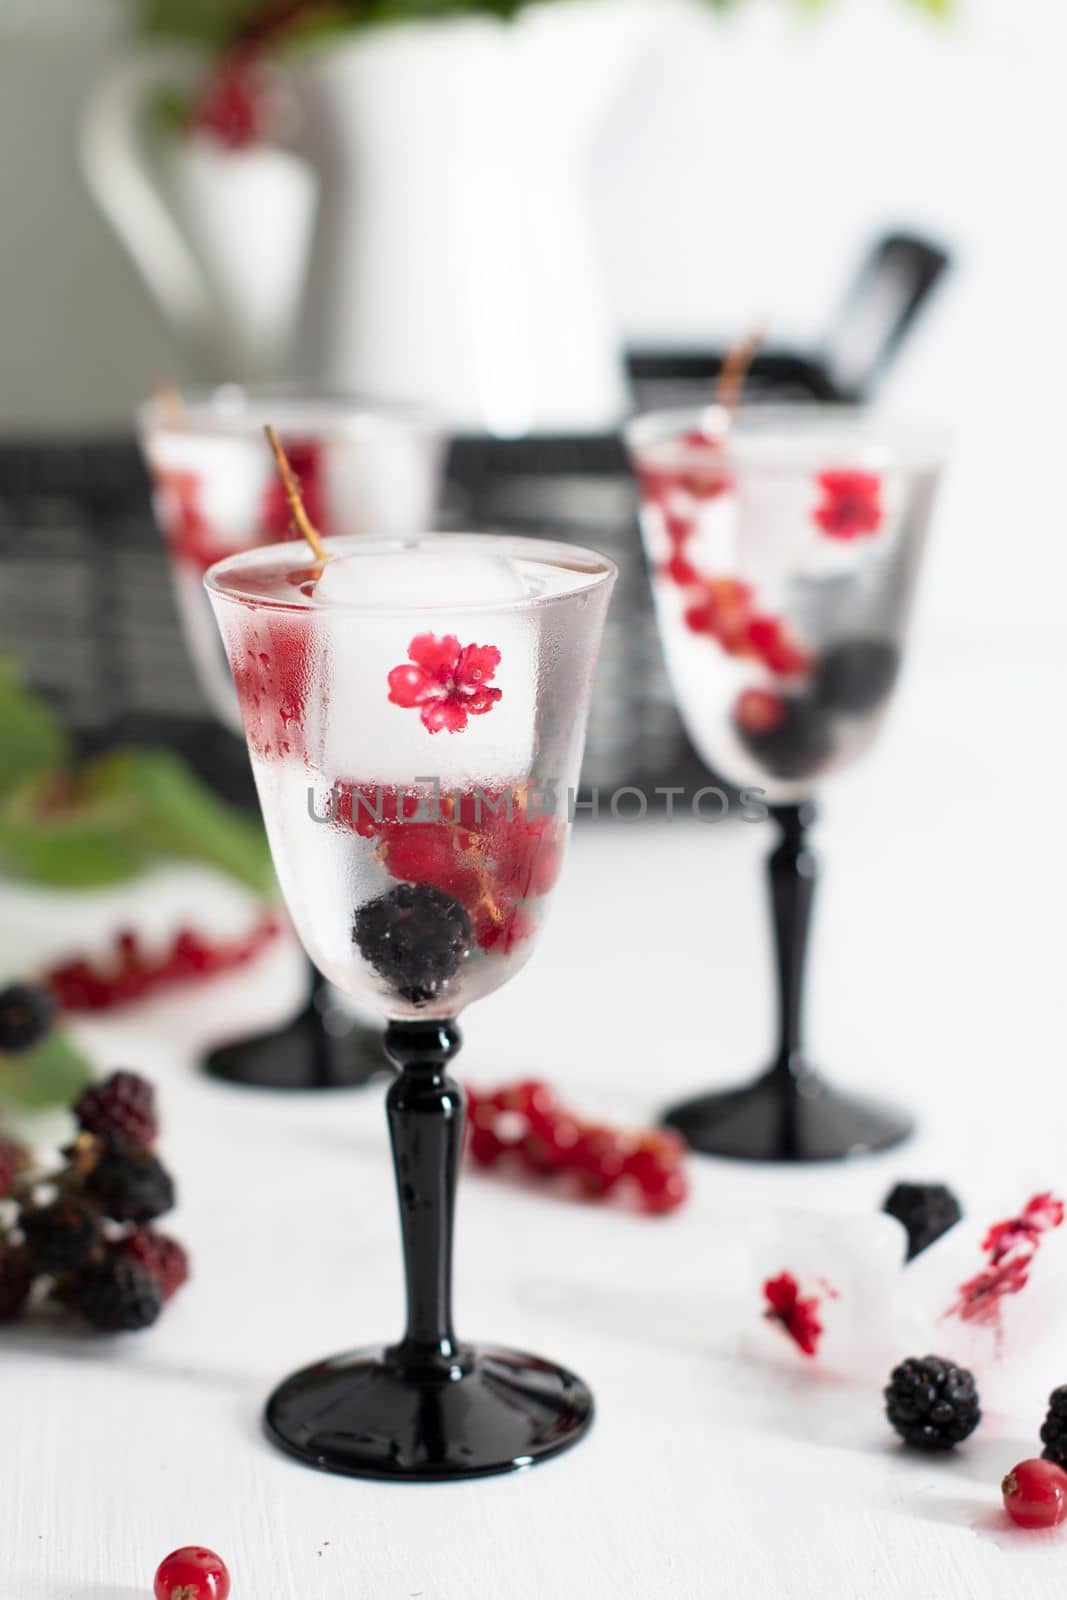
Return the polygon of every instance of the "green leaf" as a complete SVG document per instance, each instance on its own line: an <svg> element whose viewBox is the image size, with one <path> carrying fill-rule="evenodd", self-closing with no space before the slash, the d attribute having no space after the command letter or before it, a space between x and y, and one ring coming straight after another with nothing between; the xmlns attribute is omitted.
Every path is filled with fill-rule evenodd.
<svg viewBox="0 0 1067 1600"><path fill-rule="evenodd" d="M130 878L146 866L146 854L133 835L131 808L119 799L52 808L48 803L50 783L28 783L0 807L0 865L8 874L42 886L66 888L104 887Z"/></svg>
<svg viewBox="0 0 1067 1600"><path fill-rule="evenodd" d="M204 46L210 49L222 48L248 19L262 8L258 0L123 0L135 31L144 36L177 39Z"/></svg>
<svg viewBox="0 0 1067 1600"><path fill-rule="evenodd" d="M76 1098L93 1076L89 1061L62 1032L54 1031L33 1050L16 1055L0 1055L0 1100L30 1109L60 1104L68 1104Z"/></svg>
<svg viewBox="0 0 1067 1600"><path fill-rule="evenodd" d="M61 721L46 701L24 688L16 664L7 657L0 656L0 796L6 795L27 779L59 768L69 759L70 741Z"/></svg>
<svg viewBox="0 0 1067 1600"><path fill-rule="evenodd" d="M130 808L130 842L149 855L195 860L216 866L265 897L276 891L267 842L259 822L220 801L172 752L163 749L133 748L110 752L87 765L83 773L84 791L91 801L121 803Z"/></svg>

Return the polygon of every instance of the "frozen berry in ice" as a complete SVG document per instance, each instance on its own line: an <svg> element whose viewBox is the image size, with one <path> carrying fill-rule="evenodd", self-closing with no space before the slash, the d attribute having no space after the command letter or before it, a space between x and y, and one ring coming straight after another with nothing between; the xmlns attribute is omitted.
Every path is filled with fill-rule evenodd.
<svg viewBox="0 0 1067 1600"><path fill-rule="evenodd" d="M899 651L891 641L866 638L857 638L842 641L828 650L820 661L814 683L814 696L828 710L849 714L860 714L871 710L887 697L894 684L899 666Z"/></svg>
<svg viewBox="0 0 1067 1600"><path fill-rule="evenodd" d="M846 542L876 534L882 526L884 518L881 479L875 474L861 471L839 470L821 473L816 480L820 499L813 513L816 524L827 537Z"/></svg>
<svg viewBox="0 0 1067 1600"><path fill-rule="evenodd" d="M799 780L812 776L822 768L833 752L833 740L829 721L819 706L807 697L776 695L765 691L747 690L740 695L734 707L733 722L740 740L760 764L773 776L786 780Z"/></svg>
<svg viewBox="0 0 1067 1600"><path fill-rule="evenodd" d="M1067 1518L1067 1472L1054 1462L1042 1459L1028 1459L1016 1465L1004 1478L1001 1486L1005 1509L1015 1524L1028 1529L1050 1528L1061 1523Z"/></svg>
<svg viewBox="0 0 1067 1600"><path fill-rule="evenodd" d="M400 997L416 1005L432 1001L444 990L470 955L472 939L471 919L459 901L441 890L424 884L401 883L391 890L362 905L357 912L352 937L362 956Z"/></svg>

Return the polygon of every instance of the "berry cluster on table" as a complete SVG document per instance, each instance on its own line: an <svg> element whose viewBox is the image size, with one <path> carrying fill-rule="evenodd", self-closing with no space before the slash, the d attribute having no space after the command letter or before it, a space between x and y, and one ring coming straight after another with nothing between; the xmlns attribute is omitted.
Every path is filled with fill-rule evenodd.
<svg viewBox="0 0 1067 1600"><path fill-rule="evenodd" d="M175 1181L155 1151L160 1123L154 1089L148 1081L133 1072L119 1071L83 1090L71 1108L78 1131L56 1167L42 1167L29 1149L16 1139L0 1135L0 1322L13 1320L34 1305L68 1313L99 1332L137 1331L155 1324L164 1306L188 1279L190 1263L183 1245L154 1226L175 1204ZM15 984L0 995L0 1049L13 1054L33 1048L51 1025L55 1007L48 991Z"/></svg>
<svg viewBox="0 0 1067 1600"><path fill-rule="evenodd" d="M688 1183L684 1168L685 1145L679 1136L669 1129L626 1130L581 1118L560 1101L552 1088L541 1080L527 1080L491 1091L466 1087L470 1158L479 1168L512 1170L537 1179L556 1180L561 1189L595 1201L629 1196L644 1213L662 1215L677 1209L688 1196Z"/></svg>

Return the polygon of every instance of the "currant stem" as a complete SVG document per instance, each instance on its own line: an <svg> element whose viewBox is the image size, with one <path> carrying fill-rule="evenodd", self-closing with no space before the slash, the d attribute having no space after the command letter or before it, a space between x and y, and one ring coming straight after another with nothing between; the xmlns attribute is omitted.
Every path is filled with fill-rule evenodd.
<svg viewBox="0 0 1067 1600"><path fill-rule="evenodd" d="M716 381L715 392L715 401L731 418L739 405L745 380L754 359L765 338L765 328L761 325L757 325L731 347L726 354Z"/></svg>
<svg viewBox="0 0 1067 1600"><path fill-rule="evenodd" d="M308 517L301 495L299 486L277 433L271 424L266 424L264 431L271 447L296 529L305 539L319 562L324 564L331 558L324 546L320 535Z"/></svg>

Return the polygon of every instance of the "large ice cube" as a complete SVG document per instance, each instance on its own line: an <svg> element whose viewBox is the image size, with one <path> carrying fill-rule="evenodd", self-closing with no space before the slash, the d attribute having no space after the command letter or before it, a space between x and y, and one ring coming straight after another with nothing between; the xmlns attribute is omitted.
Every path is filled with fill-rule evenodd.
<svg viewBox="0 0 1067 1600"><path fill-rule="evenodd" d="M510 560L493 554L445 548L436 552L426 544L373 555L338 556L327 564L314 593L317 603L353 603L365 608L430 607L446 602L477 605L523 598L527 592L523 578Z"/></svg>
<svg viewBox="0 0 1067 1600"><path fill-rule="evenodd" d="M509 561L491 553L421 546L386 553L335 559L328 564L316 590L317 682L323 687L308 715L307 755L325 779L403 785L417 778L438 777L444 787L482 781L522 778L529 770L534 740L539 628L530 610L485 610L480 608L522 599L529 593L520 573ZM501 699L482 715L470 715L462 731L429 731L417 709L396 705L389 699L389 671L409 663L412 641L424 634L455 637L461 645L495 646L501 654L491 685L501 690ZM333 609L347 600L359 609Z"/></svg>

